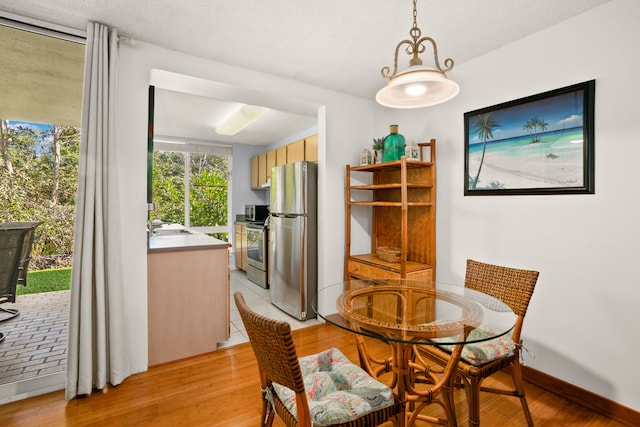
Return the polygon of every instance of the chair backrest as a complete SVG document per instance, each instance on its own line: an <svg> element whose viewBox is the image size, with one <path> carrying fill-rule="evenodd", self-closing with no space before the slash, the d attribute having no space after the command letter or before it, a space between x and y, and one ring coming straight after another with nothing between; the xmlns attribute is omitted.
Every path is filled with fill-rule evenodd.
<svg viewBox="0 0 640 427"><path fill-rule="evenodd" d="M17 284L25 286L27 283L27 275L29 263L31 259L31 253L35 234L35 230L42 222L8 222L0 225L0 229L4 232L8 230L18 230L22 235L22 240L19 255L18 263L15 268L16 272L14 278Z"/></svg>
<svg viewBox="0 0 640 427"><path fill-rule="evenodd" d="M267 383L262 386L269 386L272 381L287 387L295 392L304 394L304 383L294 343L290 325L286 322L268 318L253 311L246 304L243 295L237 291L234 295L235 302L245 327L262 375L266 378Z"/></svg>
<svg viewBox="0 0 640 427"><path fill-rule="evenodd" d="M15 302L16 287L18 280L18 274L24 236L25 230L19 229L0 229L0 302Z"/></svg>
<svg viewBox="0 0 640 427"><path fill-rule="evenodd" d="M522 319L525 315L536 284L539 272L531 270L526 270L500 266L488 264L472 260L467 260L465 280L465 287L479 291L492 296L500 300L506 304Z"/></svg>

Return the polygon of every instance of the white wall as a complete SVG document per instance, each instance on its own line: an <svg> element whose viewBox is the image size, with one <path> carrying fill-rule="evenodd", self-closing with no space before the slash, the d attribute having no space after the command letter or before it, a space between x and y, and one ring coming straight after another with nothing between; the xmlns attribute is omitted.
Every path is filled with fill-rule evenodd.
<svg viewBox="0 0 640 427"><path fill-rule="evenodd" d="M123 187L123 251L129 338L134 369L146 370L146 295L145 198L147 86L152 67L296 97L324 105L319 114L319 285L341 281L343 273L344 239L344 164L358 162L358 152L371 145L371 138L387 135L389 123L396 122L407 139L438 138L437 282L462 284L466 258L539 270L541 274L524 327L525 346L535 354L537 359L525 358L528 365L640 411L640 382L631 374L640 345L634 339L640 335L635 313L640 296L634 265L640 233L640 206L634 181L640 148L636 135L638 87L634 75L640 64L637 52L639 37L634 20L640 13L640 4L633 0L617 0L465 64L457 65L451 76L461 84L461 94L451 102L432 108L409 112L384 109L367 100L177 53L142 43L121 47L120 80L119 146ZM596 78L596 195L584 195L463 197L463 112Z"/></svg>
<svg viewBox="0 0 640 427"><path fill-rule="evenodd" d="M118 117L118 150L120 163L122 195L123 253L128 335L133 371L144 371L147 367L147 291L145 227L146 215L146 149L147 127L147 90L152 69L163 70L249 88L278 95L307 100L321 105L318 113L319 185L319 219L319 280L321 284L341 281L343 276L344 232L344 164L357 160L345 157L345 149L354 141L369 141L375 104L371 101L274 77L264 74L202 59L139 42L134 45L122 43L120 53L120 107ZM235 156L242 157L241 149L234 147L234 170L240 174ZM234 179L234 186L242 185L240 180ZM244 153L247 163L251 153Z"/></svg>
<svg viewBox="0 0 640 427"><path fill-rule="evenodd" d="M233 214L233 220L235 220L235 215L244 215L244 206L250 204L256 204L258 205L269 204L269 192L266 190L251 190L251 176L250 163L251 157L263 153L266 147L241 144L234 144L232 157L232 191L231 198Z"/></svg>
<svg viewBox="0 0 640 427"><path fill-rule="evenodd" d="M591 11L469 62L458 65L450 75L462 86L460 96L443 105L410 113L427 138L435 137L438 141L437 238L437 282L462 284L466 258L541 271L524 327L524 344L537 358L524 357L527 365L640 411L640 383L635 373L636 357L640 350L640 324L636 315L640 301L640 289L636 266L640 236L640 207L637 170L640 157L637 71L640 67L640 34L637 28L640 3L634 0L615 0ZM595 195L509 196L463 197L464 137L463 116L465 112L585 81L596 79L595 138Z"/></svg>

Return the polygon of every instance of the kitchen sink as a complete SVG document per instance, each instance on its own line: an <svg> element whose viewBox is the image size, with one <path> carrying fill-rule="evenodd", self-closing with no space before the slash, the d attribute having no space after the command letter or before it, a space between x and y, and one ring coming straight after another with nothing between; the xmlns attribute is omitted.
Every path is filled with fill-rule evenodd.
<svg viewBox="0 0 640 427"><path fill-rule="evenodd" d="M162 236L169 235L178 235L195 234L191 231L186 229L168 228L164 229L160 228L153 230L152 235Z"/></svg>

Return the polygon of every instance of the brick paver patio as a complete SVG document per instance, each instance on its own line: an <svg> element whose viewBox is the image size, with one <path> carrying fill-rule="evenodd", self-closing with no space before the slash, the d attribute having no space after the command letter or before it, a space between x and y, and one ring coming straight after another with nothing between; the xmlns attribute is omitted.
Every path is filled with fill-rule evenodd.
<svg viewBox="0 0 640 427"><path fill-rule="evenodd" d="M58 372L65 371L67 347L67 332L70 290L17 296L15 304L7 303L2 305L6 308L14 308L20 310L20 316L0 323L0 332L5 333L5 340L0 345L0 384L4 384ZM0 319L7 313L0 312Z"/></svg>

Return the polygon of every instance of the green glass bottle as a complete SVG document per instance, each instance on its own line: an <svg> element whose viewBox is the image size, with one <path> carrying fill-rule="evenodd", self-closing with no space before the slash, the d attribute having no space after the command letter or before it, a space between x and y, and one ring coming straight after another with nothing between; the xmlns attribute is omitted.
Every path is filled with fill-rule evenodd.
<svg viewBox="0 0 640 427"><path fill-rule="evenodd" d="M404 155L405 147L405 139L403 135L398 134L398 125L390 125L390 134L384 138L384 145L383 162L399 160Z"/></svg>

